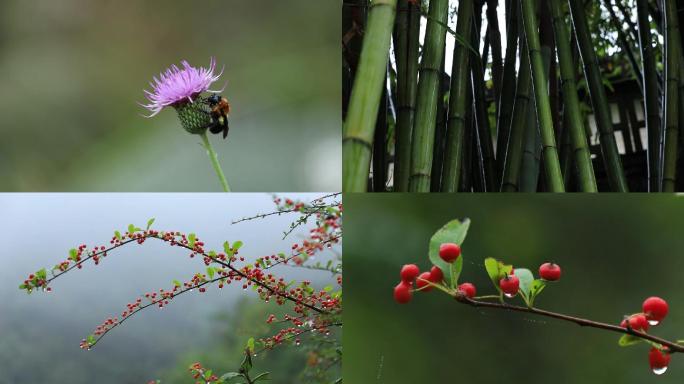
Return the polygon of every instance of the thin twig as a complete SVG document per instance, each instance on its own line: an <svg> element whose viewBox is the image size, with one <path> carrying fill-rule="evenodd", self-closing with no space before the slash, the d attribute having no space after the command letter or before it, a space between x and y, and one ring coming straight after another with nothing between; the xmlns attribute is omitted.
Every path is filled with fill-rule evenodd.
<svg viewBox="0 0 684 384"><path fill-rule="evenodd" d="M629 328L624 328L620 326L591 320L540 309L506 304L507 303L488 302L471 299L459 291L452 294L458 302L476 307L483 307L524 312L571 322L581 326L596 328L629 335L656 343L668 347L671 353L677 352L684 353L684 346L646 333Z"/></svg>

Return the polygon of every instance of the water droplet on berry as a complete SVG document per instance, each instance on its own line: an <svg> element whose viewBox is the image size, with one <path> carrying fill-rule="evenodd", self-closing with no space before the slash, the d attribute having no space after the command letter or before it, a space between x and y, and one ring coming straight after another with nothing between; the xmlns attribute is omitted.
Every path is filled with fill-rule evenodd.
<svg viewBox="0 0 684 384"><path fill-rule="evenodd" d="M504 296L508 298L511 298L515 296L515 294L504 293Z"/></svg>
<svg viewBox="0 0 684 384"><path fill-rule="evenodd" d="M668 367L666 366L664 367L658 368L654 368L652 369L653 373L657 375L661 375L665 373L666 372Z"/></svg>
<svg viewBox="0 0 684 384"><path fill-rule="evenodd" d="M658 325L659 323L659 321L655 320L648 320L649 325L654 326Z"/></svg>

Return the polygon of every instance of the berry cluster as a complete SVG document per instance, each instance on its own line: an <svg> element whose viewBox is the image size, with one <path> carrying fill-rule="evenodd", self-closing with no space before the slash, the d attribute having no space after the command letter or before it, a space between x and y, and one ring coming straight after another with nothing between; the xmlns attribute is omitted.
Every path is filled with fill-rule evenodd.
<svg viewBox="0 0 684 384"><path fill-rule="evenodd" d="M394 297L397 302L403 304L408 303L412 297L412 289L414 281L416 286L415 291L429 292L434 286L443 282L444 278L444 273L439 266L434 266L428 271L421 273L419 267L414 264L408 264L403 266L400 272L401 281L394 289ZM452 263L456 261L461 253L460 245L453 243L445 243L440 245L439 254L440 258L448 263ZM476 291L475 285L471 283L464 283L458 286L458 290L463 293L466 297L471 298L475 297Z"/></svg>
<svg viewBox="0 0 684 384"><path fill-rule="evenodd" d="M629 331L634 331L646 333L650 326L658 326L666 316L669 311L669 304L662 298L653 296L646 299L642 305L642 312L633 314L625 317L620 323L620 327L627 329ZM652 343L652 347L649 353L649 363L653 372L660 375L666 371L670 361L670 349L666 346L659 345L656 343ZM625 335L625 340L630 340L629 335Z"/></svg>

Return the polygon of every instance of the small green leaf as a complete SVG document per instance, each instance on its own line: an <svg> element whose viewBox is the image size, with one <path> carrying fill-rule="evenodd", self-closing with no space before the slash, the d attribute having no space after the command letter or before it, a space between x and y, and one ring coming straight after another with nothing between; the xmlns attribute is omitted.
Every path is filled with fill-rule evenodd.
<svg viewBox="0 0 684 384"><path fill-rule="evenodd" d="M78 255L78 251L74 248L73 248L69 250L69 259L75 261L77 260Z"/></svg>
<svg viewBox="0 0 684 384"><path fill-rule="evenodd" d="M623 334L620 338L618 342L619 346L624 347L633 345L643 341L642 339L628 334Z"/></svg>
<svg viewBox="0 0 684 384"><path fill-rule="evenodd" d="M36 276L40 279L45 280L47 276L47 273L45 268L42 268L42 269L36 272Z"/></svg>
<svg viewBox="0 0 684 384"><path fill-rule="evenodd" d="M234 379L232 378L241 377L243 375L238 372L228 372L221 376L220 379L225 380Z"/></svg>
<svg viewBox="0 0 684 384"><path fill-rule="evenodd" d="M115 238L120 241L122 239L121 234L118 230L113 234L115 234Z"/></svg>
<svg viewBox="0 0 684 384"><path fill-rule="evenodd" d="M213 279L213 278L215 274L215 268L213 267L207 267L207 269L206 270L209 277L209 279Z"/></svg>
<svg viewBox="0 0 684 384"><path fill-rule="evenodd" d="M499 273L498 262L496 259L489 257L484 260L485 268L489 276L495 287L499 290Z"/></svg>
<svg viewBox="0 0 684 384"><path fill-rule="evenodd" d="M133 224L129 224L128 226L128 230L129 234L133 234L135 231L135 226Z"/></svg>
<svg viewBox="0 0 684 384"><path fill-rule="evenodd" d="M269 376L270 372L265 372L258 375L252 379L252 382L256 383L255 382L263 380L269 380L268 374Z"/></svg>
<svg viewBox="0 0 684 384"><path fill-rule="evenodd" d="M206 370L204 374L204 377L207 378L211 377L212 373L213 375L213 370L209 369L210 370Z"/></svg>
<svg viewBox="0 0 684 384"><path fill-rule="evenodd" d="M255 340L252 336L251 338L249 338L246 345L250 352L251 353L253 353L255 345Z"/></svg>
<svg viewBox="0 0 684 384"><path fill-rule="evenodd" d="M154 222L156 218L152 218L148 220L146 228L148 231Z"/></svg>
<svg viewBox="0 0 684 384"><path fill-rule="evenodd" d="M525 297L530 297L531 286L532 286L534 279L532 272L530 270L523 268L519 268L514 270L514 274L519 280L520 284L519 289Z"/></svg>
<svg viewBox="0 0 684 384"><path fill-rule="evenodd" d="M242 241L237 241L233 243L232 249L235 251L239 250L242 247L243 243Z"/></svg>
<svg viewBox="0 0 684 384"><path fill-rule="evenodd" d="M225 241L223 245L224 249L224 251L228 257L233 256L234 253L231 247L230 248L230 243L227 241Z"/></svg>
<svg viewBox="0 0 684 384"><path fill-rule="evenodd" d="M94 335L90 334L92 335L89 335L86 339L87 343L91 345L95 343L96 339Z"/></svg>
<svg viewBox="0 0 684 384"><path fill-rule="evenodd" d="M173 282L173 284L177 287L181 287L182 285L180 281L174 279Z"/></svg>
<svg viewBox="0 0 684 384"><path fill-rule="evenodd" d="M333 287L330 285L326 286L323 289L323 291L328 292L332 291Z"/></svg>
<svg viewBox="0 0 684 384"><path fill-rule="evenodd" d="M453 287L457 286L458 284L458 280L460 276L463 266L463 256L462 254L452 263L450 263L450 274Z"/></svg>
<svg viewBox="0 0 684 384"><path fill-rule="evenodd" d="M533 299L544 289L546 285L546 281L542 279L536 279L532 282L531 286L530 291L531 298Z"/></svg>
<svg viewBox="0 0 684 384"><path fill-rule="evenodd" d="M188 247L193 248L194 248L196 239L196 235L193 233L191 233L187 235Z"/></svg>
<svg viewBox="0 0 684 384"><path fill-rule="evenodd" d="M451 265L440 258L439 253L440 245L444 243L454 243L461 245L466 237L470 222L469 218L462 221L458 220L450 221L437 231L431 238L429 244L429 258L433 265L437 266L445 272L450 271L450 275L445 277L452 288L456 285L462 264L463 254L456 260L460 262L461 266L455 265L453 272Z"/></svg>

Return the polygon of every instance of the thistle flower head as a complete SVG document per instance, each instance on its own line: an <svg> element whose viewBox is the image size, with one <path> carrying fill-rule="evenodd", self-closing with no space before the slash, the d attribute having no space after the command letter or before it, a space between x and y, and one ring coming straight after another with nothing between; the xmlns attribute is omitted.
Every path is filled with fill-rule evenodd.
<svg viewBox="0 0 684 384"><path fill-rule="evenodd" d="M173 65L157 77L153 78L154 82L150 82L151 91L145 90L144 91L150 104L140 104L153 113L149 117L156 116L165 106L171 106L178 107L187 103L193 103L193 100L203 92L208 91L211 84L219 79L223 71L215 75L216 64L215 60L212 56L208 67L194 67L184 60L181 62L182 68Z"/></svg>

